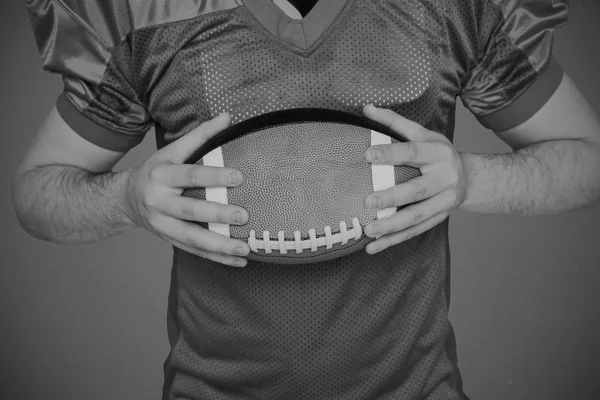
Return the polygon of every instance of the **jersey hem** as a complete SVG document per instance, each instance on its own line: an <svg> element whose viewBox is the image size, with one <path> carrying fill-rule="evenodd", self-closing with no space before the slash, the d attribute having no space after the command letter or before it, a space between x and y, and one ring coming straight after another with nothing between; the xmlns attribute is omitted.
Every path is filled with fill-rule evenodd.
<svg viewBox="0 0 600 400"><path fill-rule="evenodd" d="M477 118L482 125L497 132L504 131L515 127L525 122L529 119L542 108L555 92L562 81L563 75L563 71L557 60L552 56L546 66L538 73L538 77L531 86L508 106L498 111Z"/></svg>
<svg viewBox="0 0 600 400"><path fill-rule="evenodd" d="M126 152L141 142L144 137L128 136L114 131L102 126L85 116L81 111L74 106L68 98L64 91L59 97L56 104L58 112L67 124L80 136L86 140L105 149L120 152Z"/></svg>

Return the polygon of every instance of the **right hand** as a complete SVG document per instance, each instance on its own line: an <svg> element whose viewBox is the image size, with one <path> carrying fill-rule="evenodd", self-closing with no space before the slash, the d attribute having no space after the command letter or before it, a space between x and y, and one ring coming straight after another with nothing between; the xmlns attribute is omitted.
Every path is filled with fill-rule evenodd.
<svg viewBox="0 0 600 400"><path fill-rule="evenodd" d="M248 244L240 240L228 238L208 230L196 223L189 221L206 222L215 222L236 225L245 224L248 219L247 211L241 207L233 205L225 205L181 196L185 188L200 187L233 187L241 184L244 178L239 171L233 169L184 164L194 151L211 137L229 126L231 122L229 114L222 114L217 117L202 124L184 136L156 152L141 165L133 170L127 179L125 193L125 207L127 216L137 225L151 232L174 246L188 252L223 264L240 267L246 266L247 261L244 257L251 251Z"/></svg>

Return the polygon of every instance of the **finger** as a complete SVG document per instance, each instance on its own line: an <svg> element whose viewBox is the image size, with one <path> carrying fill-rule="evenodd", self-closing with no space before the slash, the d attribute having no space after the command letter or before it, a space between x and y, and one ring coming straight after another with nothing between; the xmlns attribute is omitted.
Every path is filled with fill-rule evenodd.
<svg viewBox="0 0 600 400"><path fill-rule="evenodd" d="M223 113L215 118L204 122L200 125L188 133L161 149L156 157L163 160L178 164L183 163L194 153L194 151L212 137L231 125L231 116L227 113Z"/></svg>
<svg viewBox="0 0 600 400"><path fill-rule="evenodd" d="M165 214L178 219L189 221L212 223L220 223L232 225L241 225L247 223L248 219L248 213L244 208L233 205L225 205L213 202L186 197L178 196L171 196L168 201L160 205L158 209Z"/></svg>
<svg viewBox="0 0 600 400"><path fill-rule="evenodd" d="M365 208L377 210L392 207L397 207L413 203L420 202L436 195L445 189L445 184L439 175L430 174L415 178L382 191L378 191L371 194L365 198Z"/></svg>
<svg viewBox="0 0 600 400"><path fill-rule="evenodd" d="M402 231L392 233L392 234L385 235L367 245L366 250L368 254L374 254L379 252L392 246L411 239L431 229L444 221L448 216L448 212L441 212L424 221L417 225L415 225Z"/></svg>
<svg viewBox="0 0 600 400"><path fill-rule="evenodd" d="M162 164L154 169L152 173L154 178L170 187L177 188L216 187L234 187L243 183L243 176L240 171L231 168L213 167L191 164Z"/></svg>
<svg viewBox="0 0 600 400"><path fill-rule="evenodd" d="M416 142L402 142L383 145L377 145L367 148L364 154L366 160L372 164L385 165L406 165L419 167L448 159L454 156L453 149L451 145L445 142L439 141L418 141Z"/></svg>
<svg viewBox="0 0 600 400"><path fill-rule="evenodd" d="M388 109L382 108L378 108L370 104L363 107L363 112L366 117L380 123L385 126L402 135L410 141L417 141L436 140L442 135L428 130L421 125L402 116Z"/></svg>
<svg viewBox="0 0 600 400"><path fill-rule="evenodd" d="M246 257L250 251L248 244L240 240L228 238L203 228L199 224L180 220L167 216L163 216L157 220L160 225L160 233L189 247L204 251L208 251L225 255Z"/></svg>
<svg viewBox="0 0 600 400"><path fill-rule="evenodd" d="M441 193L424 201L410 205L385 218L377 220L367 225L364 229L365 234L370 237L377 238L390 233L397 232L407 229L412 226L417 225L439 213L452 209L451 200L451 196Z"/></svg>
<svg viewBox="0 0 600 400"><path fill-rule="evenodd" d="M179 248L187 252L206 259L226 265L236 267L245 267L247 264L247 260L242 257L230 256L217 253L192 247L171 238L167 237L162 237L162 239L174 246Z"/></svg>

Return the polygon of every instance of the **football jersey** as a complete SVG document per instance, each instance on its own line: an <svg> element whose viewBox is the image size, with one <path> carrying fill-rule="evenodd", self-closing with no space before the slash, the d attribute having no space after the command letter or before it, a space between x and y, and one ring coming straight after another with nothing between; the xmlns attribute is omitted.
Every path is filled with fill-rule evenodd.
<svg viewBox="0 0 600 400"><path fill-rule="evenodd" d="M304 107L328 108L359 114L366 103L388 108L452 140L457 97L484 126L500 132L528 120L553 95L564 73L552 55L552 31L567 20L569 2L562 0L319 0L302 19L291 18L270 0L27 0L28 9L45 69L63 75L64 89L56 105L64 120L83 138L103 148L124 152L137 145L152 127L160 148L184 135L203 122L227 111L235 123L272 111ZM362 251L331 261L305 265L278 265L249 262L245 269L220 265L174 248L168 319L171 352L166 361L163 399L306 399L317 400L386 399L464 399L453 331L448 319L450 292L450 261L447 220L427 232L372 256Z"/></svg>

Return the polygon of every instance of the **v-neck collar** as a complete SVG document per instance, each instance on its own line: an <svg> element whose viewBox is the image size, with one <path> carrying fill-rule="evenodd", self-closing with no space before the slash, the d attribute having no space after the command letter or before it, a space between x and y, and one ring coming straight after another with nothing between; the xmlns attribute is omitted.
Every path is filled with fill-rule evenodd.
<svg viewBox="0 0 600 400"><path fill-rule="evenodd" d="M341 12L345 5L353 0L319 0L305 17L299 20L291 18L278 6L270 0L242 0L245 6L261 25L272 34L281 40L293 46L303 50L309 49L325 32Z"/></svg>

